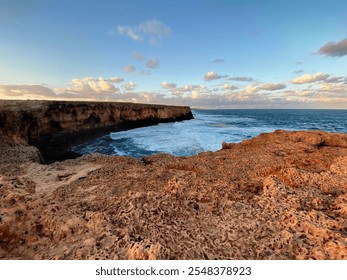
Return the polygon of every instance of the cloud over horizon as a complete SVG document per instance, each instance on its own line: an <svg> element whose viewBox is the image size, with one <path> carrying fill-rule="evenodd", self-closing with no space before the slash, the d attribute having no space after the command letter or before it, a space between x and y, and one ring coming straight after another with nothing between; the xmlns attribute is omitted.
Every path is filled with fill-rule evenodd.
<svg viewBox="0 0 347 280"><path fill-rule="evenodd" d="M77 93L82 94L88 96L94 96L100 94L111 94L119 91L119 88L116 88L111 81L112 77L110 80L105 79L102 77L97 78L97 79L90 77L84 77L86 78L78 79L73 79L70 86L65 88L55 88L54 91L59 94L60 93Z"/></svg>
<svg viewBox="0 0 347 280"><path fill-rule="evenodd" d="M0 97L12 99L17 98L23 99L32 98L42 98L53 99L57 96L53 90L45 86L39 85L0 85Z"/></svg>
<svg viewBox="0 0 347 280"><path fill-rule="evenodd" d="M133 82L131 81L129 82L128 83L124 85L124 89L127 90L131 91L135 89L137 85Z"/></svg>
<svg viewBox="0 0 347 280"><path fill-rule="evenodd" d="M330 75L320 72L313 75L309 74L305 74L292 80L292 84L296 84L313 83L319 81L323 81L327 79Z"/></svg>
<svg viewBox="0 0 347 280"><path fill-rule="evenodd" d="M234 85L226 83L224 84L223 85L223 89L226 90L232 91L233 90L238 89L238 87Z"/></svg>
<svg viewBox="0 0 347 280"><path fill-rule="evenodd" d="M105 78L101 77L97 78L89 77L73 79L67 87L52 88L42 85L0 85L0 99L37 99L84 100L152 103L174 105L184 105L208 108L236 108L240 106L246 108L293 108L293 103L304 108L321 104L321 108L329 108L333 106L337 108L347 108L347 76L335 76L321 72L313 74L306 74L296 78L288 83L263 83L255 82L235 85L227 82L229 78L218 84L187 84L179 85L175 82L161 81L159 89L151 92L137 90L137 84L133 81L125 81L122 77L116 76ZM206 74L209 80L220 79L224 77L212 71ZM251 80L242 78L242 82ZM294 89L290 87L292 82ZM297 83L301 87L295 87Z"/></svg>
<svg viewBox="0 0 347 280"><path fill-rule="evenodd" d="M178 86L174 83L169 83L165 81L164 80L161 84L161 86L165 89L173 89L177 87Z"/></svg>
<svg viewBox="0 0 347 280"><path fill-rule="evenodd" d="M266 83L268 84L264 84L259 87L260 89L264 90L268 90L273 91L280 90L286 88L286 85L282 83Z"/></svg>

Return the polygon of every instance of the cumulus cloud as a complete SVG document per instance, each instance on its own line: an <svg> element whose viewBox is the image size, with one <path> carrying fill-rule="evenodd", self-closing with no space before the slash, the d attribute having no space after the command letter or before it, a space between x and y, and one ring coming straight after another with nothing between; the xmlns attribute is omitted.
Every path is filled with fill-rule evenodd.
<svg viewBox="0 0 347 280"><path fill-rule="evenodd" d="M134 90L136 88L136 84L133 82L132 81L128 82L128 83L124 85L125 90Z"/></svg>
<svg viewBox="0 0 347 280"><path fill-rule="evenodd" d="M125 66L124 65L123 70L128 73L132 73L136 71L136 69L134 65L130 64Z"/></svg>
<svg viewBox="0 0 347 280"><path fill-rule="evenodd" d="M282 83L266 83L268 84L264 84L259 87L260 89L264 90L268 90L273 91L280 90L286 88L286 85Z"/></svg>
<svg viewBox="0 0 347 280"><path fill-rule="evenodd" d="M323 81L329 78L329 75L320 72L313 75L307 74L305 74L292 80L291 82L294 84L299 84L312 83L320 81Z"/></svg>
<svg viewBox="0 0 347 280"><path fill-rule="evenodd" d="M154 69L159 68L160 64L160 61L156 58L152 58L154 59L149 59L146 63L146 67L152 69Z"/></svg>
<svg viewBox="0 0 347 280"><path fill-rule="evenodd" d="M124 79L120 77L112 77L108 80L112 83L120 83L124 81Z"/></svg>
<svg viewBox="0 0 347 280"><path fill-rule="evenodd" d="M256 80L250 77L227 77L227 80L233 81L246 82L252 82Z"/></svg>
<svg viewBox="0 0 347 280"><path fill-rule="evenodd" d="M165 81L164 80L161 84L162 87L166 89L174 89L178 86L174 83L169 83Z"/></svg>
<svg viewBox="0 0 347 280"><path fill-rule="evenodd" d="M199 91L195 90L193 90L191 94L192 99L198 99L200 95Z"/></svg>
<svg viewBox="0 0 347 280"><path fill-rule="evenodd" d="M124 82L123 78L115 76L108 78L101 77L97 78L87 77L72 80L69 86L62 88L51 88L41 85L0 85L0 98L11 99L53 99L76 100L96 100L126 102L133 102L180 105L186 105L204 108L336 108L347 109L347 77L318 73L310 75L307 74L297 78L299 83L306 84L294 89L287 89L284 83L241 83L236 86L226 80L221 83L203 85L195 84L178 85L173 82L163 81L161 85L162 89L154 92L141 92L137 90L137 84L132 81ZM213 72L212 78L221 77L218 73ZM319 84L309 84L318 80ZM119 83L121 88L115 88ZM276 90L276 94L271 93Z"/></svg>
<svg viewBox="0 0 347 280"><path fill-rule="evenodd" d="M219 64L226 62L225 61L225 59L224 59L219 58L214 60L210 63Z"/></svg>
<svg viewBox="0 0 347 280"><path fill-rule="evenodd" d="M140 62L144 60L144 55L138 52L134 52L136 51L132 52L132 57L138 61Z"/></svg>
<svg viewBox="0 0 347 280"><path fill-rule="evenodd" d="M206 86L204 85L184 85L179 87L174 83L169 83L165 81L161 83L161 86L166 89L167 89L166 94L172 94L170 95L177 97L175 98L180 98L184 97L186 98L194 96L196 99L198 95L199 97L201 93L206 92Z"/></svg>
<svg viewBox="0 0 347 280"><path fill-rule="evenodd" d="M215 72L213 71L209 71L211 72L207 72L204 76L204 80L206 81L210 81L223 78L227 77L226 75L224 76L219 75Z"/></svg>
<svg viewBox="0 0 347 280"><path fill-rule="evenodd" d="M140 25L133 26L129 26L119 25L117 28L118 34L127 36L133 40L136 41L142 41L144 37L148 36L148 41L153 44L154 44L163 38L168 36L172 33L171 28L164 23L160 21L153 19L154 20L149 20L139 24Z"/></svg>
<svg viewBox="0 0 347 280"><path fill-rule="evenodd" d="M343 109L347 108L347 98L346 93L347 89L347 85L343 83L338 84L322 82L319 86L319 88L315 88L309 87L305 89L295 90L290 90L284 91L284 97L288 100L295 100L302 104L314 104L322 108L326 107L331 108L343 108Z"/></svg>
<svg viewBox="0 0 347 280"><path fill-rule="evenodd" d="M116 92L120 90L119 89L115 87L111 81L103 78L104 77L100 77L97 79L95 79L91 77L84 77L86 78L78 79L73 79L71 82L71 86L64 88L59 88L53 89L58 93L80 93L87 96L93 96L99 94L111 94Z"/></svg>
<svg viewBox="0 0 347 280"><path fill-rule="evenodd" d="M180 86L179 91L184 92L188 92L193 90L194 89L199 87L200 86L192 85L185 85L181 87Z"/></svg>
<svg viewBox="0 0 347 280"><path fill-rule="evenodd" d="M252 85L248 85L250 86L246 86L244 90L240 92L245 94L249 94L251 95L260 91L261 89L262 88Z"/></svg>
<svg viewBox="0 0 347 280"><path fill-rule="evenodd" d="M339 42L330 42L326 44L319 49L317 53L322 55L334 57L341 57L347 55L347 38L343 40L342 40Z"/></svg>

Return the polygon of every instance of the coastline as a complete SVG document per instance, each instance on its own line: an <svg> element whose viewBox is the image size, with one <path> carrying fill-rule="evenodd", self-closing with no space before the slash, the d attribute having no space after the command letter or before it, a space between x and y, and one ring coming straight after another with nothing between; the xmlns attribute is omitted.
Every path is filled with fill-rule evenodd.
<svg viewBox="0 0 347 280"><path fill-rule="evenodd" d="M135 158L94 154L44 165L40 163L40 153L35 147L29 146L22 137L7 138L7 145L13 150L0 160L0 259L215 259L284 259L347 259L347 237L346 233L347 209L347 134L318 131L288 131L276 130L239 143L223 143L221 150L214 152L204 152L194 156L182 157L160 154L144 157L140 160Z"/></svg>
<svg viewBox="0 0 347 280"><path fill-rule="evenodd" d="M72 102L64 101L34 101L0 100L0 137L7 138L17 142L38 148L44 162L49 163L78 157L80 155L69 150L68 147L109 133L133 128L153 125L164 122L172 122L193 119L192 113L189 107L185 106L173 106L129 103L109 102L86 102L76 101Z"/></svg>

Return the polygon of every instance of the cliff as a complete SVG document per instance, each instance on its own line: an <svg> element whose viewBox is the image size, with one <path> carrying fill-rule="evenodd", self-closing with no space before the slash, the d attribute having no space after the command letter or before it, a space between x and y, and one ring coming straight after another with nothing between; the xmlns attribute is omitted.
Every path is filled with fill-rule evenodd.
<svg viewBox="0 0 347 280"><path fill-rule="evenodd" d="M43 101L8 101L0 100L0 137L6 138L23 143L27 143L38 148L46 162L52 162L69 158L74 158L78 155L65 149L73 144L113 131L117 131L137 127L157 124L161 122L167 122L193 119L193 116L189 107L157 105L126 103L92 102Z"/></svg>
<svg viewBox="0 0 347 280"><path fill-rule="evenodd" d="M41 165L37 163L15 164L0 164L0 259L347 259L347 135L321 132L298 132L274 131L237 144L223 143L223 149L216 152L207 152L191 157L178 157L162 154L146 157L141 160L128 157L118 157L90 155L48 165Z"/></svg>

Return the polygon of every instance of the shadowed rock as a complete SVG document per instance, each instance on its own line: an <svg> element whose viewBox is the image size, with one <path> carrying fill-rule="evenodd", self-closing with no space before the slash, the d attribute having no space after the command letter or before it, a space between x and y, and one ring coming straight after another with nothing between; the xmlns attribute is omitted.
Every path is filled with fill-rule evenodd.
<svg viewBox="0 0 347 280"><path fill-rule="evenodd" d="M142 104L106 102L78 102L56 101L8 101L0 100L0 137L8 137L16 141L25 141L30 145L37 147L40 151L46 163L72 158L76 158L80 154L67 150L69 146L97 137L110 132L157 124L161 122L167 122L187 120L194 118L189 107Z"/></svg>

